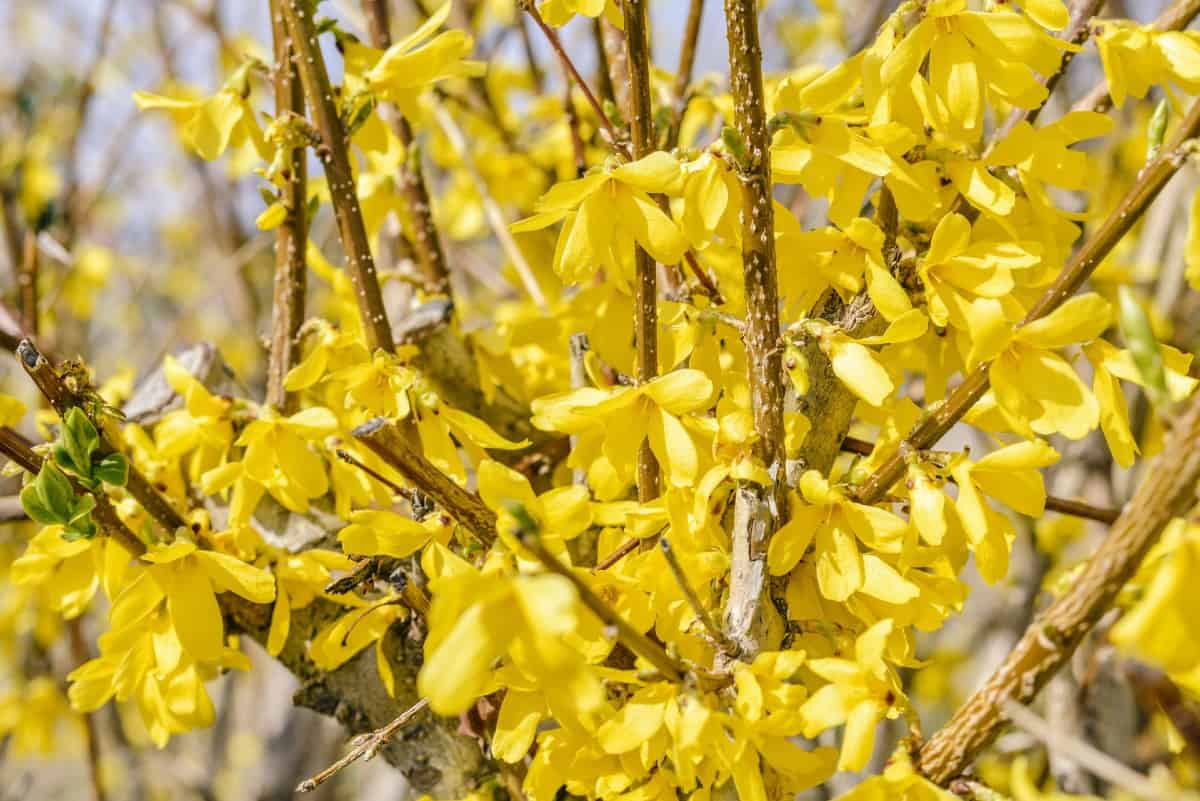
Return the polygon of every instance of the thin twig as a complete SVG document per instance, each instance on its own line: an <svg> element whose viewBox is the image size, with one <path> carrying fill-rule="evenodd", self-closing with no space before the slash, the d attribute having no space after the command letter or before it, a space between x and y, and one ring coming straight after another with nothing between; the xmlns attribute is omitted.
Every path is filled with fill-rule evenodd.
<svg viewBox="0 0 1200 801"><path fill-rule="evenodd" d="M1076 253L1027 314L1021 325L1026 325L1051 313L1076 292L1115 246L1134 225L1165 185L1184 163L1186 144L1200 133L1200 100L1191 108L1157 158L1143 168L1136 181L1117 206ZM991 362L979 365L969 373L943 404L927 414L913 430L858 489L855 499L864 504L876 503L905 472L906 454L931 448L984 395L990 384L988 372Z"/></svg>
<svg viewBox="0 0 1200 801"><path fill-rule="evenodd" d="M103 781L100 746L95 721L95 712L82 712L80 718L82 723L88 773L94 801L106 801L107 797ZM88 646L82 632L81 619L77 617L65 622L72 659L76 667L83 666L91 657Z"/></svg>
<svg viewBox="0 0 1200 801"><path fill-rule="evenodd" d="M690 98L689 88L695 63L696 49L703 17L704 0L690 0L687 20L685 26L673 90L673 105L671 120L666 139L665 149L670 150L677 146L680 133L681 123Z"/></svg>
<svg viewBox="0 0 1200 801"><path fill-rule="evenodd" d="M1047 496L1045 506L1047 510L1109 524L1114 523L1120 514L1119 510L1110 508L1098 507L1079 501L1061 498L1054 496ZM843 439L841 449L845 452L863 456L870 456L874 450L874 443L854 437L847 436ZM956 483L952 476L948 476L947 480Z"/></svg>
<svg viewBox="0 0 1200 801"><path fill-rule="evenodd" d="M645 0L623 0L625 36L631 84L631 132L635 159L641 159L655 150L654 122L650 94L650 61ZM634 340L636 352L636 376L639 384L649 382L658 375L657 311L657 266L653 258L639 245L635 245L634 314ZM660 473L658 462L647 440L643 440L638 449L636 479L639 502L646 503L658 497Z"/></svg>
<svg viewBox="0 0 1200 801"><path fill-rule="evenodd" d="M1049 749L1055 750L1072 759L1094 775L1135 796L1150 801L1165 801L1179 797L1173 793L1164 793L1147 777L1132 769L1088 743L1052 726L1027 707L1013 701L1007 701L1004 705L1004 712L1016 726L1037 738Z"/></svg>
<svg viewBox="0 0 1200 801"><path fill-rule="evenodd" d="M275 231L276 258L272 312L272 328L267 375L266 401L288 415L298 410L298 397L284 388L287 375L299 360L298 332L304 320L307 277L307 250L308 228L306 148L302 145L289 150L283 188L278 199L288 214ZM294 114L302 117L304 113L303 91L292 55L288 30L279 7L284 0L271 0L270 11L275 62L273 73L276 113L281 118Z"/></svg>
<svg viewBox="0 0 1200 801"><path fill-rule="evenodd" d="M709 636L726 654L735 655L738 649L735 643L719 628L709 612L703 605L698 595L689 582L681 564L667 537L661 537L658 542L665 559L683 595Z"/></svg>
<svg viewBox="0 0 1200 801"><path fill-rule="evenodd" d="M338 111L332 86L318 42L309 4L297 2L281 2L280 6L290 33L294 59L321 144L316 149L316 154L324 169L341 241L347 260L347 270L354 288L363 329L369 348L394 352L394 343L357 195L357 187L350 160L349 139Z"/></svg>
<svg viewBox="0 0 1200 801"><path fill-rule="evenodd" d="M637 537L633 537L627 540L602 560L596 564L592 571L600 571L608 569L614 565L627 555L636 549L643 542L653 543L660 535L655 535L645 540Z"/></svg>
<svg viewBox="0 0 1200 801"><path fill-rule="evenodd" d="M428 701L422 698L386 725L369 733L357 736L351 742L352 748L345 756L312 777L301 782L294 790L298 793L309 793L350 765L361 759L369 760L400 730L412 722L423 711L428 707Z"/></svg>
<svg viewBox="0 0 1200 801"><path fill-rule="evenodd" d="M533 20L541 30L565 69L572 77L583 93L609 137L610 144L627 158L632 159L632 153L628 145L619 134L594 94L567 53L555 29L546 23L532 0L519 0L522 8Z"/></svg>
<svg viewBox="0 0 1200 801"><path fill-rule="evenodd" d="M344 449L339 449L335 452L339 459L357 468L381 483L393 492L411 503L415 501L415 495L411 489L401 486L372 468Z"/></svg>
<svg viewBox="0 0 1200 801"><path fill-rule="evenodd" d="M39 257L36 232L26 229L23 246L23 256L18 268L17 278L18 296L18 311L22 328L30 337L36 337L39 332L39 313L38 290Z"/></svg>
<svg viewBox="0 0 1200 801"><path fill-rule="evenodd" d="M921 747L916 766L930 780L943 786L965 771L980 751L993 741L1009 720L1004 705L1010 701L1028 704L1057 671L1066 664L1086 634L1106 612L1127 581L1136 573L1143 559L1168 524L1194 504L1200 475L1200 394L1195 395L1173 428L1172 436L1116 522L1066 592L1030 624L1001 667L954 713L953 718Z"/></svg>

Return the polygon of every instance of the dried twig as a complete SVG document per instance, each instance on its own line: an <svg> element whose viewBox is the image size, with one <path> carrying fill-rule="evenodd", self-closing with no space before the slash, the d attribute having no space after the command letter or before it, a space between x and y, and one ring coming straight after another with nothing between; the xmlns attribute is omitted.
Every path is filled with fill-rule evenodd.
<svg viewBox="0 0 1200 801"><path fill-rule="evenodd" d="M687 20L685 26L673 88L673 98L674 104L666 140L665 149L673 149L678 143L681 123L690 98L689 87L694 67L696 51L704 9L704 0L690 0Z"/></svg>
<svg viewBox="0 0 1200 801"><path fill-rule="evenodd" d="M918 767L929 779L944 786L964 771L980 751L998 735L1010 718L1004 706L1010 701L1027 704L1068 660L1079 643L1109 607L1119 591L1138 568L1146 552L1156 542L1164 527L1194 503L1200 472L1200 395L1196 395L1175 425L1171 439L1098 549L1066 592L1032 622L1000 668L959 708L950 721L923 746L918 757Z"/></svg>
<svg viewBox="0 0 1200 801"><path fill-rule="evenodd" d="M350 765L361 759L369 760L400 730L415 720L418 715L428 707L428 701L422 698L386 725L374 731L355 737L351 742L352 748L346 755L328 767L296 786L295 793L309 793Z"/></svg>
<svg viewBox="0 0 1200 801"><path fill-rule="evenodd" d="M394 343L357 195L357 188L350 160L350 143L336 104L333 89L317 39L315 28L308 3L282 2L280 6L291 38L293 55L316 130L322 141L315 152L324 169L340 237L347 261L347 270L352 282L367 343L371 349L394 350Z"/></svg>

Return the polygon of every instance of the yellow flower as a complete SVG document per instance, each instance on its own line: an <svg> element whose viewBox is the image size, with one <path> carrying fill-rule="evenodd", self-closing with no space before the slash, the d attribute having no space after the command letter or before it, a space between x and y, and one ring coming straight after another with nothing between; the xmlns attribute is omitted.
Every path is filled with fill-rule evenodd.
<svg viewBox="0 0 1200 801"><path fill-rule="evenodd" d="M247 84L249 63L235 72L218 93L206 98L196 99L189 90L176 90L180 96L155 94L142 91L134 92L134 100L140 110L164 110L170 115L185 146L203 159L212 160L217 158L230 146L239 146L246 142L252 143L262 158L270 158L270 151L255 120L254 111L248 101L249 88Z"/></svg>
<svg viewBox="0 0 1200 801"><path fill-rule="evenodd" d="M555 272L566 282L583 282L601 269L621 287L627 289L634 275L634 242L638 244L657 261L664 264L679 264L687 247L687 241L675 223L649 195L653 193L678 194L683 187L683 174L679 162L669 154L659 151L637 161L618 166L611 170L594 172L582 178L555 185L537 202L534 215L511 225L513 232L535 231L564 220L554 259Z"/></svg>
<svg viewBox="0 0 1200 801"><path fill-rule="evenodd" d="M695 481L700 469L698 449L679 418L708 406L714 387L705 373L692 369L672 371L637 387L618 387L604 390L588 388L540 399L533 403L534 425L541 429L571 434L596 434L595 446L601 450L621 478L627 482L632 479L638 451L642 442L648 439L652 450L675 486L688 487ZM571 464L587 464L586 449L581 446L572 454Z"/></svg>
<svg viewBox="0 0 1200 801"><path fill-rule="evenodd" d="M1009 551L1015 535L1011 521L991 508L982 497L986 494L997 499L1021 513L1037 519L1044 511L1046 496L1042 477L1038 470L1057 462L1060 456L1051 446L1039 439L1003 447L972 463L966 456L957 456L949 468L959 488L955 507L976 557L976 563L983 578L991 584L1007 575Z"/></svg>
<svg viewBox="0 0 1200 801"><path fill-rule="evenodd" d="M402 113L411 119L419 116L418 100L421 93L437 82L456 77L475 77L485 74L486 63L463 59L473 48L473 38L464 31L452 30L433 35L447 20L452 7L452 2L446 2L432 14L412 33L396 42L383 52L356 42L344 44L347 73L361 77L369 88L381 99L396 104Z"/></svg>
<svg viewBox="0 0 1200 801"><path fill-rule="evenodd" d="M953 138L972 143L978 141L983 129L983 116L990 96L1023 108L1032 108L1043 102L1048 92L1033 74L1048 75L1057 71L1063 52L1079 47L1050 35L1038 25L1054 29L1064 28L1070 20L1065 6L1057 0L1034 0L1024 5L1025 16L1008 9L986 12L968 11L965 0L942 0L925 5L925 14L882 63L880 85L889 93L909 92L934 128ZM928 56L928 76L918 72Z"/></svg>
<svg viewBox="0 0 1200 801"><path fill-rule="evenodd" d="M613 0L542 0L539 4L539 11L548 24L558 27L565 25L577 14L593 18L603 15L606 20L619 28L623 28L624 19L620 9Z"/></svg>
<svg viewBox="0 0 1200 801"><path fill-rule="evenodd" d="M1188 94L1200 93L1200 39L1195 32L1159 31L1127 21L1104 21L1095 37L1097 48L1108 84L1108 90L1115 107L1120 108L1127 96L1144 97L1152 86L1175 82Z"/></svg>
<svg viewBox="0 0 1200 801"><path fill-rule="evenodd" d="M184 408L171 411L164 415L154 428L155 445L164 459L178 459L189 453L189 477L196 481L202 473L215 467L223 462L233 441L233 426L230 418L231 402L227 399L215 397L172 356L168 355L164 360L164 375L170 387L184 399Z"/></svg>
<svg viewBox="0 0 1200 801"><path fill-rule="evenodd" d="M307 443L334 433L338 427L337 418L325 407L311 407L288 417L281 417L272 408L262 408L260 418L248 424L235 443L246 448L242 461L232 462L209 471L202 477L204 493L212 494L234 485L235 502L231 508L231 524L247 523L264 489L286 508L297 513L306 512L310 501L325 494L329 487L324 461Z"/></svg>
<svg viewBox="0 0 1200 801"><path fill-rule="evenodd" d="M974 343L973 355L981 361L998 352L989 367L989 379L1000 411L1013 430L1025 436L1060 433L1071 439L1080 439L1099 425L1099 404L1082 382L1069 362L1054 350L1095 339L1112 323L1112 311L1108 302L1093 292L1072 298L1050 314L1012 331L1003 321L1003 313L994 305L976 303L972 310L981 332Z"/></svg>
<svg viewBox="0 0 1200 801"><path fill-rule="evenodd" d="M837 766L838 770L861 770L870 759L876 725L885 718L896 718L906 701L897 676L885 659L888 638L893 634L893 622L885 619L868 629L856 639L853 659L829 658L808 660L808 668L829 682L814 693L803 705L800 711L805 720L804 736L811 738L831 727L846 724Z"/></svg>
<svg viewBox="0 0 1200 801"><path fill-rule="evenodd" d="M794 497L789 522L772 537L768 551L768 565L773 575L787 574L804 556L810 545L814 545L817 576L822 595L832 601L844 601L859 591L887 600L895 596L896 589L906 594L911 586L883 560L872 555L870 572L857 543L858 539L870 548L887 553L900 552L908 528L904 520L885 510L853 502L815 470L809 470L801 478L799 484L803 500ZM913 586L910 599L917 594Z"/></svg>
<svg viewBox="0 0 1200 801"><path fill-rule="evenodd" d="M187 540L178 540L170 545L149 551L141 559L149 564L146 571L149 581L131 583L114 602L114 629L120 616L136 617L165 600L170 620L182 647L191 658L199 662L219 661L225 646L223 616L216 600L216 592L231 592L256 603L269 603L275 596L274 582L269 574L234 557L215 551L201 550Z"/></svg>

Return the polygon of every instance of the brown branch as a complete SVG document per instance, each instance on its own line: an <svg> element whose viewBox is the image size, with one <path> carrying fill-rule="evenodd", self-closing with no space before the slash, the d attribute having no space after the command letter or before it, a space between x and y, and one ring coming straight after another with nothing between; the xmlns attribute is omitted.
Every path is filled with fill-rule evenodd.
<svg viewBox="0 0 1200 801"><path fill-rule="evenodd" d="M398 176L401 189L407 200L412 229L412 244L425 281L426 292L451 296L449 271L440 236L433 217L431 201L410 123L393 104L385 103L380 106L381 116L397 137L405 149L406 157L401 163ZM392 45L387 4L384 0L363 0L363 8L368 24L368 29L373 47L385 50Z"/></svg>
<svg viewBox="0 0 1200 801"><path fill-rule="evenodd" d="M101 490L91 493L97 502L92 511L93 519L105 534L118 540L126 550L137 557L146 552L146 547L120 518L106 495ZM0 452L31 474L37 474L40 470L44 460L32 447L31 443L11 428L3 427L0 430ZM69 475L67 477L75 494L81 496L90 492Z"/></svg>
<svg viewBox="0 0 1200 801"><path fill-rule="evenodd" d="M298 398L285 389L286 376L299 360L298 332L304 320L307 277L306 257L308 228L306 148L299 146L290 149L283 178L285 183L278 200L287 210L287 218L276 228L276 262L274 280L271 341L267 375L266 402L277 407L286 415L298 409ZM277 118L304 114L303 91L291 52L292 48L280 9L283 0L271 0L270 11L275 62L273 78Z"/></svg>
<svg viewBox="0 0 1200 801"><path fill-rule="evenodd" d="M1200 12L1200 0L1177 0L1157 17L1151 26L1155 31L1162 32L1183 30ZM1109 86L1106 80L1101 80L1092 90L1073 106L1072 111L1087 110L1103 113L1112 109L1112 100L1109 94Z"/></svg>
<svg viewBox="0 0 1200 801"><path fill-rule="evenodd" d="M1169 180L1183 164L1186 143L1200 134L1200 100L1193 106L1155 160L1144 167L1135 183L1092 235L1074 255L1057 278L1030 310L1022 322L1022 326L1050 314L1079 289L1113 248L1132 227ZM907 453L929 449L982 397L989 387L989 362L978 365L949 396L946 401L927 415L858 489L856 495L859 502L869 504L877 503L904 473Z"/></svg>
<svg viewBox="0 0 1200 801"><path fill-rule="evenodd" d="M671 120L664 149L670 150L677 146L680 133L680 126L690 98L689 88L695 63L696 49L703 17L704 0L690 0L687 20L685 26L673 90L674 105L672 109Z"/></svg>
<svg viewBox="0 0 1200 801"><path fill-rule="evenodd" d="M644 541L640 538L634 537L627 540L603 559L597 563L593 570L598 571L606 570L614 565L627 555L635 550ZM661 535L655 535L644 542L653 542Z"/></svg>
<svg viewBox="0 0 1200 801"><path fill-rule="evenodd" d="M367 343L372 350L394 351L394 343L357 195L357 189L350 158L350 143L336 104L334 92L317 39L311 11L306 3L283 1L280 5L290 35L296 64L315 128L321 140L316 149L316 154L324 169L342 245L346 255L347 271L352 282Z"/></svg>
<svg viewBox="0 0 1200 801"><path fill-rule="evenodd" d="M360 759L370 759L400 730L414 721L420 713L427 709L428 701L422 698L386 725L372 732L355 737L352 741L352 748L345 756L312 777L301 782L294 790L298 793L309 793L347 767Z"/></svg>
<svg viewBox="0 0 1200 801"><path fill-rule="evenodd" d="M655 151L654 121L650 95L650 61L645 0L624 0L623 6L626 45L631 85L631 132L635 158L640 159ZM634 337L636 352L636 376L639 383L645 383L658 376L657 310L657 266L653 258L640 246L635 245L634 315ZM660 469L647 439L640 444L637 459L637 488L639 502L646 503L657 497L659 492Z"/></svg>
<svg viewBox="0 0 1200 801"><path fill-rule="evenodd" d="M335 452L339 459L359 469L384 485L395 494L400 496L411 503L416 499L412 490L404 487L394 482L379 472L373 469L344 449L339 449Z"/></svg>
<svg viewBox="0 0 1200 801"><path fill-rule="evenodd" d="M16 352L21 365L60 417L64 417L72 407L79 407L88 417L100 435L100 455L119 452L115 443L118 439L112 419L98 419L56 371L30 340L24 338L18 346ZM162 526L168 537L172 537L177 529L188 524L171 503L157 491L130 460L125 489L136 499L146 512Z"/></svg>
<svg viewBox="0 0 1200 801"><path fill-rule="evenodd" d="M726 607L725 628L742 653L751 658L771 643L773 624L778 622L768 595L766 572L767 544L775 529L785 521L787 512L784 494L784 383L782 367L770 157L771 136L767 129L756 2L752 0L725 0L725 15L734 113L733 124L744 148L737 164L743 197L741 219L742 257L747 313L743 338L747 354L751 405L757 436L754 456L764 464L774 482L773 488L747 482L736 490L729 599Z"/></svg>
<svg viewBox="0 0 1200 801"><path fill-rule="evenodd" d="M382 418L376 418L353 430L353 436L395 469L421 491L431 498L474 536L489 547L496 539L496 514L476 495L461 487L415 449L394 423Z"/></svg>
<svg viewBox="0 0 1200 801"><path fill-rule="evenodd" d="M1196 395L1175 425L1171 439L1108 534L1069 589L1029 626L1002 666L989 679L920 750L918 768L928 779L944 786L964 771L984 747L991 743L1009 721L1004 706L1008 702L1028 703L1073 653L1080 641L1110 606L1125 583L1134 575L1147 551L1156 542L1165 525L1193 505L1200 476L1200 395Z"/></svg>
<svg viewBox="0 0 1200 801"><path fill-rule="evenodd" d="M610 69L608 55L605 45L605 36L602 16L592 19L591 30L597 57L597 74L598 92L600 96L615 103L616 101Z"/></svg>

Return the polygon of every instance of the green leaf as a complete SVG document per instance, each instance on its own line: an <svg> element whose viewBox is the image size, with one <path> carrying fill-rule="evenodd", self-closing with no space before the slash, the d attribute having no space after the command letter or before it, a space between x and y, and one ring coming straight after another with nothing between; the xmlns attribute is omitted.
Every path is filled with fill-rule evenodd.
<svg viewBox="0 0 1200 801"><path fill-rule="evenodd" d="M71 465L63 465L82 477L90 477L92 454L99 446L99 435L95 427L84 412L74 406L66 414L60 434L60 442L70 457Z"/></svg>
<svg viewBox="0 0 1200 801"><path fill-rule="evenodd" d="M113 453L106 456L93 467L92 476L98 480L116 486L124 486L128 476L128 464L125 458L119 453Z"/></svg>
<svg viewBox="0 0 1200 801"><path fill-rule="evenodd" d="M1119 306L1119 328L1136 366L1144 381L1151 400L1157 404L1167 397L1165 376L1159 343L1154 334L1148 317L1129 287L1123 286L1118 290Z"/></svg>
<svg viewBox="0 0 1200 801"><path fill-rule="evenodd" d="M34 488L41 506L57 517L56 521L68 520L74 504L74 493L69 480L65 474L49 460L43 462L42 467L32 485Z"/></svg>
<svg viewBox="0 0 1200 801"><path fill-rule="evenodd" d="M34 484L31 483L22 489L20 496L22 507L31 520L43 525L51 525L65 522L65 517L60 517L52 510L44 505Z"/></svg>

